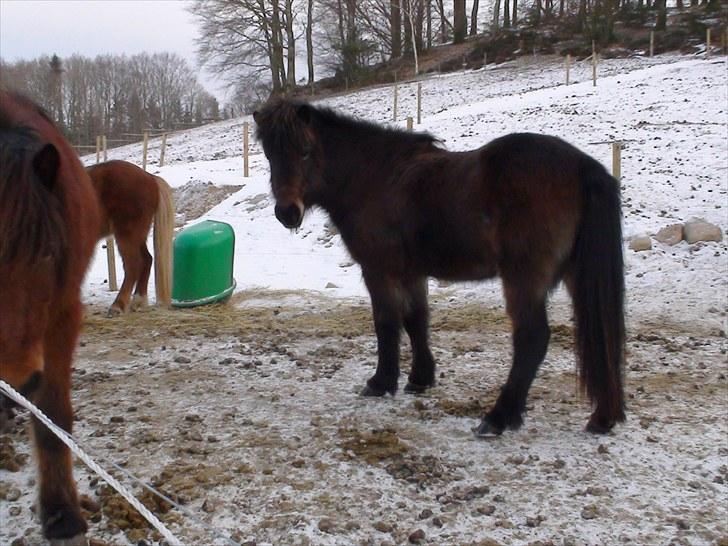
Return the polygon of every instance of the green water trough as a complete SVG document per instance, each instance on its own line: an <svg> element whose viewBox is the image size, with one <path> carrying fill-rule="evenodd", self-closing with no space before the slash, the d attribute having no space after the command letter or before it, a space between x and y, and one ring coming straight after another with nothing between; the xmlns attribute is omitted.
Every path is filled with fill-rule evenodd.
<svg viewBox="0 0 728 546"><path fill-rule="evenodd" d="M228 223L207 220L184 229L176 236L174 242L173 274L172 307L192 307L222 301L230 297L236 285L233 275L235 236L233 229Z"/></svg>

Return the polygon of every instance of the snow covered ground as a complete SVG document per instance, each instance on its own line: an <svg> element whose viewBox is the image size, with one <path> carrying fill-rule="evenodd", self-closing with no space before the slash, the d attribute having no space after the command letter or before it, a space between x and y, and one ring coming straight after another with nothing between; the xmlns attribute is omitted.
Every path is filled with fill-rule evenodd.
<svg viewBox="0 0 728 546"><path fill-rule="evenodd" d="M425 396L364 400L355 395L374 368L376 349L367 296L359 272L321 212L310 213L296 234L285 229L274 219L266 162L252 138L251 178L242 177L242 127L243 117L171 136L167 153L169 165L155 169L158 142L150 147L151 168L176 188L194 182L244 186L202 217L230 222L236 233L235 272L237 292L229 306L167 313L152 309L109 321L102 314L115 295L106 290L106 257L98 251L83 291L90 310L74 374L75 435L95 453L118 463L181 499L206 522L247 544L379 545L407 543L419 528L426 544L475 545L728 544L728 402L726 344L728 249L726 242L668 246L653 241L653 250L637 253L625 247L629 328L627 381L629 421L604 438L583 433L588 405L576 395L568 299L557 290L549 308L554 332L547 358L532 389L524 428L492 442L475 441L469 429L493 401L509 367L510 338L498 282L443 285L431 280L433 351L441 371L438 386ZM592 87L590 64L572 66L572 84L564 87L562 62L549 59L423 79L423 129L435 134L452 150L472 149L510 131L533 131L561 136L610 166L612 140L624 140L622 171L625 237L651 232L699 216L728 230L728 86L725 60L662 56L603 61L597 87ZM15 461L17 472L0 471L0 543L39 544L41 539L31 511L33 474L21 414L10 433L0 434L0 462ZM134 544L155 539L129 510L116 504L84 467L76 467L80 492L91 497L91 535L102 544ZM369 120L391 122L392 89L382 87L326 100L326 104ZM220 544L208 533L171 511L161 516L187 544ZM416 82L400 85L400 120L415 113ZM141 146L128 146L111 152L109 157L141 162Z"/></svg>

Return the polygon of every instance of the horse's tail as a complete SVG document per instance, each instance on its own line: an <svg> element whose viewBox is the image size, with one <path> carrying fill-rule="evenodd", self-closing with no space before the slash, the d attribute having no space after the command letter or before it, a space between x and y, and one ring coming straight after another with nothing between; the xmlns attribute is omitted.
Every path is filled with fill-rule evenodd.
<svg viewBox="0 0 728 546"><path fill-rule="evenodd" d="M622 372L624 361L625 332L624 313L624 273L619 182L607 173L603 166L590 158L585 158L581 174L583 186L583 214L574 249L571 288L576 319L576 348L581 387L596 406L588 427L595 432L605 432L615 423L625 420Z"/></svg>
<svg viewBox="0 0 728 546"><path fill-rule="evenodd" d="M159 203L154 218L153 240L154 246L154 262L156 295L157 305L170 306L171 300L172 272L172 244L175 214L173 195L170 186L160 177L155 176L159 193Z"/></svg>

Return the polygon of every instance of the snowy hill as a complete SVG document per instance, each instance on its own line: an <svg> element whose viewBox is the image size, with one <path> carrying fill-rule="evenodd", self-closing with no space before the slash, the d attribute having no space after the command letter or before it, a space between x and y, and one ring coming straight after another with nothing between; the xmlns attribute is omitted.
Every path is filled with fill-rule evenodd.
<svg viewBox="0 0 728 546"><path fill-rule="evenodd" d="M591 63L577 63L571 70L571 85L565 87L563 61L555 59L521 65L510 63L484 69L422 79L423 101L422 123L414 129L432 132L451 150L472 149L508 132L527 131L561 136L611 167L611 147L607 141L624 140L622 176L625 239L643 233L652 234L669 224L699 216L728 229L726 124L727 116L726 60L662 56L653 58L613 59L602 62L597 87L591 83ZM244 186L202 217L229 222L237 236L235 272L239 291L257 287L322 291L337 297L367 297L359 272L321 211L312 212L297 233L290 233L275 220L268 181L268 165L251 133L250 178L242 176L242 125L247 121L254 132L254 121L246 116L170 136L166 155L169 165L156 169L159 140L150 143L150 170L163 176L174 188L198 181L221 185ZM626 248L628 303L632 320L649 320L658 316L675 321L700 321L710 328L721 328L725 313L714 305L726 301L727 242L718 243L666 246L654 242L652 251L636 253ZM392 124L392 87L380 87L326 100L324 104L362 118ZM453 298L480 298L493 304L500 301L499 283L441 286L431 280L431 291ZM87 279L86 298L92 301L110 301L113 295L105 290L106 258L99 251ZM399 127L407 116L416 116L416 81L399 85ZM141 145L132 145L110 151L109 157L141 163ZM338 288L324 288L331 282Z"/></svg>

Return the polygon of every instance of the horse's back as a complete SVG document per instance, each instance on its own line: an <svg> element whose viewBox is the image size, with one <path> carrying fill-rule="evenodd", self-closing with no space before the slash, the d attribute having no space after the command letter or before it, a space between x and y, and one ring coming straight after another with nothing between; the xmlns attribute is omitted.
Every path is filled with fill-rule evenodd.
<svg viewBox="0 0 728 546"><path fill-rule="evenodd" d="M87 169L96 190L103 213L113 226L114 230L145 223L147 233L151 224L151 220L159 204L159 192L156 177L133 164L125 161L113 160L88 167Z"/></svg>

